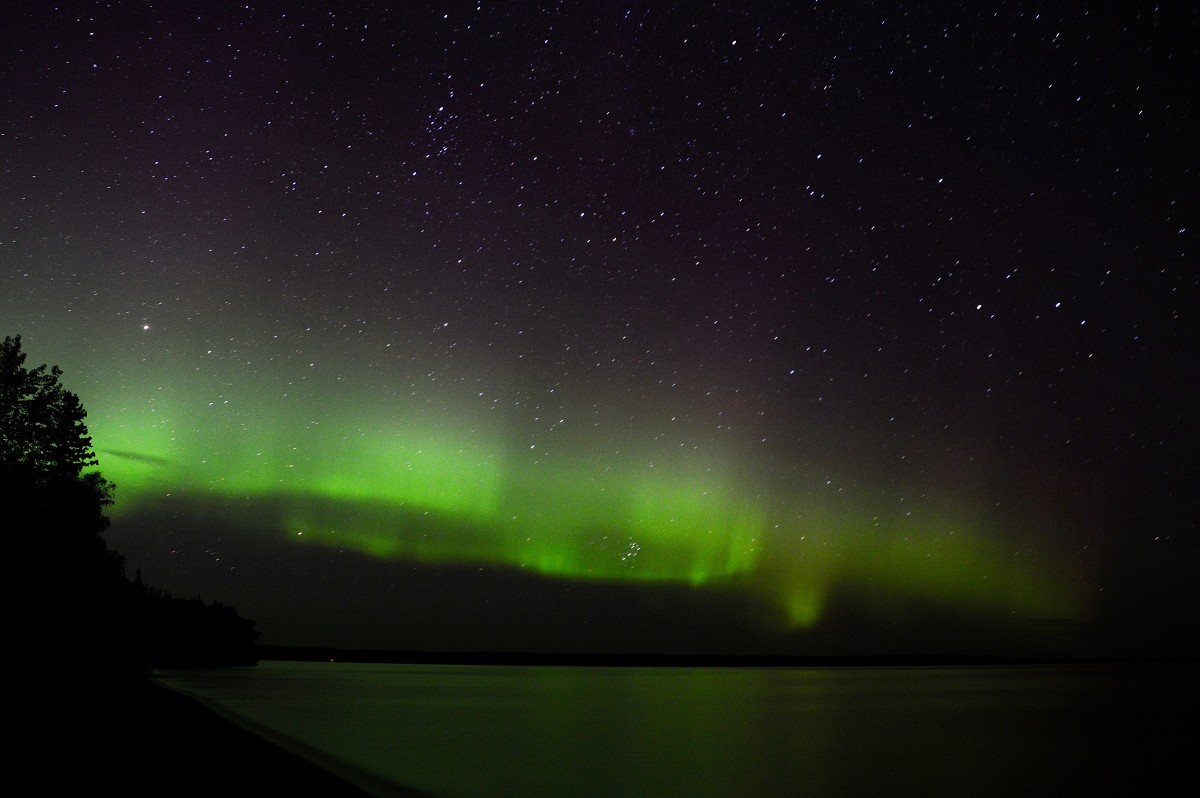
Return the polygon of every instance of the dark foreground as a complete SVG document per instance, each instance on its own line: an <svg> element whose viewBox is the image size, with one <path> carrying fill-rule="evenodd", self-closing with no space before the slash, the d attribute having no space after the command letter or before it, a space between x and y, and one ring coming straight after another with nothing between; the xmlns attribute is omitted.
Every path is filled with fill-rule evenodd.
<svg viewBox="0 0 1200 798"><path fill-rule="evenodd" d="M145 680L84 694L77 691L50 697L28 696L49 712L24 719L19 755L11 760L11 783L28 783L26 794L98 794L124 796L319 795L329 798L361 798L367 794L319 767L222 718L197 701ZM27 708L21 714L33 715L34 710Z"/></svg>

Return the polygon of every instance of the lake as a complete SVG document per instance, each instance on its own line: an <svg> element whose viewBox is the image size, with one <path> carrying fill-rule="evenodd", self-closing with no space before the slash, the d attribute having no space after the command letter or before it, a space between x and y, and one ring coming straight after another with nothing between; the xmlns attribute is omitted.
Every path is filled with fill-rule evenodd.
<svg viewBox="0 0 1200 798"><path fill-rule="evenodd" d="M203 700L225 715L382 796L397 784L436 796L647 796L1077 795L1110 791L1132 776L1142 792L1184 772L1192 748L1171 727L1178 721L1194 726L1194 666L1118 664L941 667L723 668L455 666L263 661L257 667L157 672L160 682Z"/></svg>

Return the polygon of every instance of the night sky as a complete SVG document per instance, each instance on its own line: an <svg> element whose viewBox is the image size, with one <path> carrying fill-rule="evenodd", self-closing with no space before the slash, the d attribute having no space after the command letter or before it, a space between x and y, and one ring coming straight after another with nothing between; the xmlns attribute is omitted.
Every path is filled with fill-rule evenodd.
<svg viewBox="0 0 1200 798"><path fill-rule="evenodd" d="M5 3L0 36L0 334L21 336L31 365L56 362L84 404L102 472L118 486L107 539L153 587L230 604L257 621L265 643L430 649L775 653L1196 651L1197 601L1196 269L1198 12L1146 3L629 3L567 3Z"/></svg>

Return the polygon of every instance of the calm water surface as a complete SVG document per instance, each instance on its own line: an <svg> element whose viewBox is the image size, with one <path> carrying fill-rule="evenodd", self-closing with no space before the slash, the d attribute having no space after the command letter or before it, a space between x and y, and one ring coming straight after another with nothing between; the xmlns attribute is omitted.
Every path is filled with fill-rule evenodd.
<svg viewBox="0 0 1200 798"><path fill-rule="evenodd" d="M926 795L1082 795L1133 776L1147 789L1191 754L1169 727L1174 720L1194 724L1194 668L1179 666L1052 666L756 669L433 666L266 661L253 668L161 672L162 683L201 698L229 716L381 793L394 783L439 796L750 796Z"/></svg>

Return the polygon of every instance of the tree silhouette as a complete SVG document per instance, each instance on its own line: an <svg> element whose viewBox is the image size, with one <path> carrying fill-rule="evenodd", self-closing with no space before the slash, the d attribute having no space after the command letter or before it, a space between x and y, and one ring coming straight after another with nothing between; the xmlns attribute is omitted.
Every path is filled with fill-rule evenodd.
<svg viewBox="0 0 1200 798"><path fill-rule="evenodd" d="M84 471L96 463L85 421L86 414L77 396L62 386L59 367L26 369L20 336L6 337L0 347L0 511L10 520L20 567L36 569L37 581L26 580L28 586L18 600L16 627L21 633L16 643L44 655L51 664L87 651L90 666L128 671L142 658L135 626L137 592L124 575L124 558L108 549L100 534L109 526L105 511L111 503L113 486L96 471Z"/></svg>
<svg viewBox="0 0 1200 798"><path fill-rule="evenodd" d="M48 371L45 364L31 370L24 367L26 356L21 350L21 337L6 337L0 348L0 459L5 465L26 470L39 478L78 478L83 469L96 464L84 418L86 414L77 396L63 387L59 381L62 371L56 365Z"/></svg>
<svg viewBox="0 0 1200 798"><path fill-rule="evenodd" d="M6 500L3 507L11 515L24 516L28 527L37 527L39 537L67 536L84 548L95 549L98 536L109 526L104 511L111 503L113 486L97 472L83 470L97 464L85 422L86 414L77 396L60 384L61 368L42 365L33 369L25 368L20 336L6 337L0 347L0 475ZM67 541L60 537L52 542L61 545Z"/></svg>
<svg viewBox="0 0 1200 798"><path fill-rule="evenodd" d="M16 582L26 586L11 602L16 608L11 643L44 658L44 668L74 670L82 656L88 672L105 677L142 675L150 665L170 660L171 664L253 663L256 633L253 622L239 617L233 609L214 604L207 607L198 600L181 601L125 576L124 557L109 549L101 536L109 524L105 511L112 503L113 485L91 468L97 464L85 420L86 413L77 396L63 387L59 367L25 368L20 336L5 338L0 348L0 522L0 527L11 531L18 566L35 575Z"/></svg>

